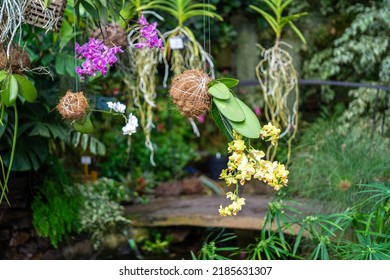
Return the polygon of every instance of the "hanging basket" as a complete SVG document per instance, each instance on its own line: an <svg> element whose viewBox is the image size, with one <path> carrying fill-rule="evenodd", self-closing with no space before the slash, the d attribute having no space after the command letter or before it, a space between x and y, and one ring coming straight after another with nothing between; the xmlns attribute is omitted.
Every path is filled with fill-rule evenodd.
<svg viewBox="0 0 390 280"><path fill-rule="evenodd" d="M32 0L30 4L26 8L24 16L24 23L35 26L56 32L60 30L62 23L64 12L67 4L67 0L51 0L50 5L45 9L40 0Z"/></svg>

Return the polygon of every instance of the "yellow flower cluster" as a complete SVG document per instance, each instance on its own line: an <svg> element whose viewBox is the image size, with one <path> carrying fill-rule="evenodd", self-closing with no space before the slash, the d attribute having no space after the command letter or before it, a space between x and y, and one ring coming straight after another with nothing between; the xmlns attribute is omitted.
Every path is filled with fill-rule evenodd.
<svg viewBox="0 0 390 280"><path fill-rule="evenodd" d="M276 190L278 190L284 186L286 186L288 181L287 177L289 173L285 168L285 166L276 161L272 162L263 159L265 155L264 152L251 148L247 149L244 141L239 134L234 133L235 140L229 143L228 151L231 155L228 162L228 168L223 170L220 176L221 179L224 179L227 185L235 184L238 182L242 185L253 178L263 181Z"/></svg>
<svg viewBox="0 0 390 280"><path fill-rule="evenodd" d="M223 208L221 203L221 206L220 204L219 212L221 216L227 216L236 215L238 211L239 211L242 209L242 205L245 205L245 198L241 198L239 197L235 194L231 192L226 193L226 197L230 199L232 202L231 204Z"/></svg>
<svg viewBox="0 0 390 280"><path fill-rule="evenodd" d="M270 121L268 124L263 126L261 130L260 135L263 141L266 137L266 141L270 141L272 145L276 145L277 142L281 131L280 129L272 125Z"/></svg>

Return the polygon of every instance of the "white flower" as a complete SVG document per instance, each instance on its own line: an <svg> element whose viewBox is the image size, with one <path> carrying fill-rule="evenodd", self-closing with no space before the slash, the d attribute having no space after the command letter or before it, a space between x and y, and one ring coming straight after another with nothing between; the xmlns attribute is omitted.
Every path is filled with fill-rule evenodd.
<svg viewBox="0 0 390 280"><path fill-rule="evenodd" d="M122 129L124 135L130 135L136 132L136 128L138 127L138 121L137 117L131 114L130 114L128 118L128 122L126 124Z"/></svg>
<svg viewBox="0 0 390 280"><path fill-rule="evenodd" d="M116 103L111 102L107 102L108 107L113 110L120 113L125 113L126 105L122 104L119 102L114 102Z"/></svg>

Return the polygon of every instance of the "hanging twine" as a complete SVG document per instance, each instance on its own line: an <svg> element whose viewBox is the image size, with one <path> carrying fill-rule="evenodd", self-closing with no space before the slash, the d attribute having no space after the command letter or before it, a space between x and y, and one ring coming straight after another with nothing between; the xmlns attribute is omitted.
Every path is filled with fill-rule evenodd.
<svg viewBox="0 0 390 280"><path fill-rule="evenodd" d="M78 120L84 117L89 106L87 98L85 97L83 92L78 92L74 93L70 91L67 91L65 96L62 97L56 107L58 111L61 115L63 118L73 120Z"/></svg>
<svg viewBox="0 0 390 280"><path fill-rule="evenodd" d="M187 70L173 79L170 90L170 94L174 103L179 109L182 115L186 116L190 118L196 117L209 110L211 106L211 98L208 93L208 89L207 85L211 80L209 76L202 71L198 70Z"/></svg>

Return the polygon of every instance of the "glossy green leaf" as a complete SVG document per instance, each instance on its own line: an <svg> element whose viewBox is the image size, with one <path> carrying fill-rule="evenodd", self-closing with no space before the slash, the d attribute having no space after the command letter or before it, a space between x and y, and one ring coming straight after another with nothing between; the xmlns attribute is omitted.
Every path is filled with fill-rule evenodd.
<svg viewBox="0 0 390 280"><path fill-rule="evenodd" d="M37 91L33 83L26 78L18 74L13 74L18 83L18 93L26 100L31 103L35 101L37 97Z"/></svg>
<svg viewBox="0 0 390 280"><path fill-rule="evenodd" d="M217 98L220 99L226 100L230 98L232 96L229 89L225 84L221 83L217 83L208 89L208 91L212 96Z"/></svg>
<svg viewBox="0 0 390 280"><path fill-rule="evenodd" d="M14 105L16 101L18 94L18 85L17 81L13 75L10 75L7 80L3 83L1 96L2 98L2 100L7 107Z"/></svg>
<svg viewBox="0 0 390 280"><path fill-rule="evenodd" d="M237 102L240 106L245 114L245 121L237 122L229 120L229 122L235 131L248 138L259 138L261 127L258 119L254 112L250 109L247 105L237 98L235 98Z"/></svg>
<svg viewBox="0 0 390 280"><path fill-rule="evenodd" d="M76 121L73 123L75 130L81 133L88 134L93 132L93 126L91 121L90 118L86 118L88 119L83 123L79 123L81 122Z"/></svg>
<svg viewBox="0 0 390 280"><path fill-rule="evenodd" d="M222 114L224 116L228 119L236 122L240 122L245 120L245 115L241 107L234 97L232 95L230 99L224 100L216 98L213 98L213 102L215 103L218 109Z"/></svg>

